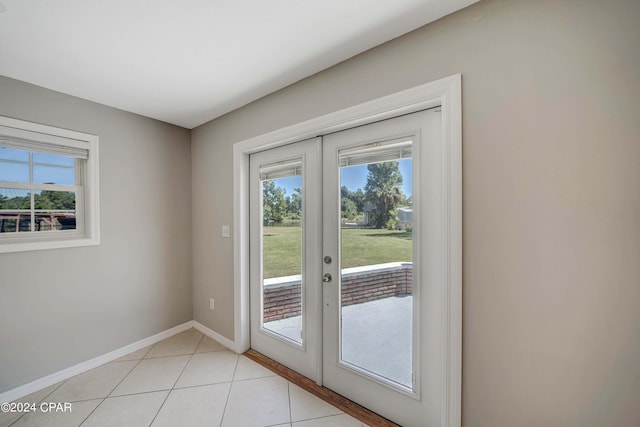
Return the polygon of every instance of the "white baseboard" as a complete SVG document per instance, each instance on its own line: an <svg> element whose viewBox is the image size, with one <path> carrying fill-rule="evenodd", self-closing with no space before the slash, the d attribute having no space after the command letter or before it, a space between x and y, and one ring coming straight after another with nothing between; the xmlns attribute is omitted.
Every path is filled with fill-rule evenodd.
<svg viewBox="0 0 640 427"><path fill-rule="evenodd" d="M0 403L13 401L47 387L117 359L130 353L154 344L165 339L194 327L194 321L190 321L118 349L70 367L7 391L0 394ZM195 323L211 332L215 337L203 331L200 331L221 342L224 346L229 346L224 342L217 337L225 338L196 322Z"/></svg>
<svg viewBox="0 0 640 427"><path fill-rule="evenodd" d="M244 350L233 341L216 332L209 328L194 320L193 325L194 328L210 338L216 341L238 354L244 353Z"/></svg>

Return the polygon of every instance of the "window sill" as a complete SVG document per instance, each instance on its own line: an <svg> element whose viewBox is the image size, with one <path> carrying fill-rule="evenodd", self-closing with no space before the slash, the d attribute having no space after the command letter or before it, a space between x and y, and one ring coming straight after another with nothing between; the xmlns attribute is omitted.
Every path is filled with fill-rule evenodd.
<svg viewBox="0 0 640 427"><path fill-rule="evenodd" d="M53 249L100 245L100 238L78 237L80 238L64 239L30 240L0 242L0 254L3 253L22 252L27 251Z"/></svg>

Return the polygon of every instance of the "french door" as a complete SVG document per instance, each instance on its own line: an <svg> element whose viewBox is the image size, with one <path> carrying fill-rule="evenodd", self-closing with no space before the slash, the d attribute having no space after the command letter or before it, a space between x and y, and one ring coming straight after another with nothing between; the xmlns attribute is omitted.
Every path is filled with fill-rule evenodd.
<svg viewBox="0 0 640 427"><path fill-rule="evenodd" d="M253 154L250 159L251 271L251 345L255 349L346 397L404 426L427 425L441 418L442 356L444 343L442 334L441 289L444 256L440 252L443 229L441 118L438 109L432 109Z"/></svg>
<svg viewBox="0 0 640 427"><path fill-rule="evenodd" d="M321 144L320 137L250 155L250 269L251 347L271 358L320 383L319 367L320 361L320 314L319 300L322 290L320 284L320 265L316 259L321 249L321 172L320 168Z"/></svg>

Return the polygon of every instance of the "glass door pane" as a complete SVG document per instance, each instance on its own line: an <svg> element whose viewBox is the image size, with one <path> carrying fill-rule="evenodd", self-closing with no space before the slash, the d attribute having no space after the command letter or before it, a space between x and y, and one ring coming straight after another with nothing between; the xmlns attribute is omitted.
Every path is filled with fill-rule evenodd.
<svg viewBox="0 0 640 427"><path fill-rule="evenodd" d="M263 328L297 344L302 345L303 315L303 249L303 183L302 159L260 166L262 229L262 327Z"/></svg>
<svg viewBox="0 0 640 427"><path fill-rule="evenodd" d="M413 360L413 305L412 162L412 141L409 137L339 150L340 210L340 252L341 256L340 299L340 361L351 368L403 389L412 390Z"/></svg>

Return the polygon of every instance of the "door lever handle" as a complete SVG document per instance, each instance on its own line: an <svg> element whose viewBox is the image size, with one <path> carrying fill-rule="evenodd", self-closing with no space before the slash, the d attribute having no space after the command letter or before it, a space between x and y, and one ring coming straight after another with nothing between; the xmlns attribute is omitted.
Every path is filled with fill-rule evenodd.
<svg viewBox="0 0 640 427"><path fill-rule="evenodd" d="M322 281L326 283L332 281L332 277L329 273L325 273L322 278Z"/></svg>

